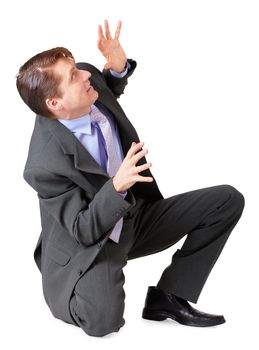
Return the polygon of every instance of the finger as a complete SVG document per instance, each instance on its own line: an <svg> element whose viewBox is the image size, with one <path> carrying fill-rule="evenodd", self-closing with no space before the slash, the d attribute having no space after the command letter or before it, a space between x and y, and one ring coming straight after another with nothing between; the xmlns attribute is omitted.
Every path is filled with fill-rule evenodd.
<svg viewBox="0 0 259 350"><path fill-rule="evenodd" d="M118 39L120 34L122 22L120 21L119 20L115 34L115 37L113 38Z"/></svg>
<svg viewBox="0 0 259 350"><path fill-rule="evenodd" d="M110 69L112 65L112 61L110 56L105 57L107 58L107 62L104 67L106 69Z"/></svg>
<svg viewBox="0 0 259 350"><path fill-rule="evenodd" d="M106 69L106 70L111 68L111 65L113 65L109 62L105 64L104 69Z"/></svg>
<svg viewBox="0 0 259 350"><path fill-rule="evenodd" d="M143 150L137 153L132 157L131 158L132 164L135 164L148 153L148 150L146 149Z"/></svg>
<svg viewBox="0 0 259 350"><path fill-rule="evenodd" d="M142 147L143 147L144 143L145 142L137 142L139 143L133 142L132 144L133 146L131 147L136 149L136 150Z"/></svg>
<svg viewBox="0 0 259 350"><path fill-rule="evenodd" d="M106 38L104 36L103 33L102 26L100 25L98 25L98 37L99 41Z"/></svg>
<svg viewBox="0 0 259 350"><path fill-rule="evenodd" d="M101 42L102 41L98 39L97 44L98 49L101 49L102 45Z"/></svg>
<svg viewBox="0 0 259 350"><path fill-rule="evenodd" d="M151 167L152 165L152 163L145 163L144 165L138 166L135 168L135 170L138 174L139 173Z"/></svg>
<svg viewBox="0 0 259 350"><path fill-rule="evenodd" d="M143 142L135 143L137 142L132 142L131 147L128 151L127 155L129 155L129 157L132 157L138 149L140 149L144 144Z"/></svg>
<svg viewBox="0 0 259 350"><path fill-rule="evenodd" d="M152 177L140 176L141 175L137 176L134 180L134 181L139 182L152 182L153 180L153 178Z"/></svg>
<svg viewBox="0 0 259 350"><path fill-rule="evenodd" d="M130 158L134 155L136 151L142 147L143 147L144 143L142 142L137 143L137 145L134 141L134 143L132 143L131 147L128 151L126 157L127 158L129 159Z"/></svg>
<svg viewBox="0 0 259 350"><path fill-rule="evenodd" d="M105 31L106 39L111 39L111 36L108 22L106 19L104 22Z"/></svg>

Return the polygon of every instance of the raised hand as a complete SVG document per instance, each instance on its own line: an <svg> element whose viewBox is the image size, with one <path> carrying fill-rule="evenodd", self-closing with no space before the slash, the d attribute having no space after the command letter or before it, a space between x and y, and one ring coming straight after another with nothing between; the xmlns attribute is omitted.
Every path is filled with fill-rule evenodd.
<svg viewBox="0 0 259 350"><path fill-rule="evenodd" d="M126 55L119 41L120 34L122 22L120 20L118 23L114 38L112 38L109 27L108 21L106 19L104 22L105 35L103 34L103 30L101 25L98 26L98 39L97 46L105 58L106 58L107 62L104 67L106 69L111 69L119 73L120 73L124 70L127 59Z"/></svg>

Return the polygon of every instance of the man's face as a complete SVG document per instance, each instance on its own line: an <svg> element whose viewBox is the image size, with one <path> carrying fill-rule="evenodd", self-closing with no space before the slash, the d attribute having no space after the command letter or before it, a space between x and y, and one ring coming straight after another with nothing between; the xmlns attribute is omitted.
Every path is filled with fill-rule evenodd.
<svg viewBox="0 0 259 350"><path fill-rule="evenodd" d="M98 97L98 93L93 88L90 84L89 78L91 77L91 73L87 71L77 69L75 63L72 59L68 58L62 58L57 61L53 67L54 73L59 75L62 78L59 88L62 97L57 99L60 108L56 111L54 111L58 118L69 119L74 119L79 117L90 112L90 106L96 101Z"/></svg>

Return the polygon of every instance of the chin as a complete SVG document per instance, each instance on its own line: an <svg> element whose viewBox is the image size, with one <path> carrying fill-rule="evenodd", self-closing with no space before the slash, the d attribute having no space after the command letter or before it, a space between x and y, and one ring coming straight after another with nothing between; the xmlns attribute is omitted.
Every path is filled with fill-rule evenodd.
<svg viewBox="0 0 259 350"><path fill-rule="evenodd" d="M93 103L97 100L99 96L98 92L94 90L93 99L92 97Z"/></svg>

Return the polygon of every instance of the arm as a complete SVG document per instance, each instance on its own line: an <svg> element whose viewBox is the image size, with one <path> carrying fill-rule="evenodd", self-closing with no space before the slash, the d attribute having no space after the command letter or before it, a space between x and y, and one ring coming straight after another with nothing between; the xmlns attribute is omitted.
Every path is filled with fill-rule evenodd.
<svg viewBox="0 0 259 350"><path fill-rule="evenodd" d="M135 205L136 202L133 195L130 192L129 201L123 199L121 195L116 191L113 185L112 178L107 181L94 196L94 198L90 199L88 193L74 183L68 178L57 175L42 168L29 168L24 171L24 179L38 192L38 196L41 206L45 208L50 215L55 219L62 228L68 231L70 235L80 243L86 246L92 245L98 241L113 228L117 221L124 215L131 205Z"/></svg>
<svg viewBox="0 0 259 350"><path fill-rule="evenodd" d="M128 59L119 41L119 37L122 23L119 20L115 35L112 39L107 19L104 23L105 35L104 34L101 25L98 26L98 42L97 46L107 61L105 65L103 70L103 74L105 78L107 84L117 98L124 92L125 87L128 83L128 79L132 74L136 67L136 62L130 59ZM125 68L128 63L128 69L127 74L123 76L119 76L125 69ZM115 76L111 71L111 70L117 73Z"/></svg>
<svg viewBox="0 0 259 350"><path fill-rule="evenodd" d="M112 91L116 98L119 98L122 93L123 95L125 87L128 83L128 79L133 73L137 65L136 61L132 60L133 59L129 59L126 61L130 64L130 68L128 70L127 74L123 77L117 77L112 74L109 69L103 69L103 74L105 79L108 86Z"/></svg>

